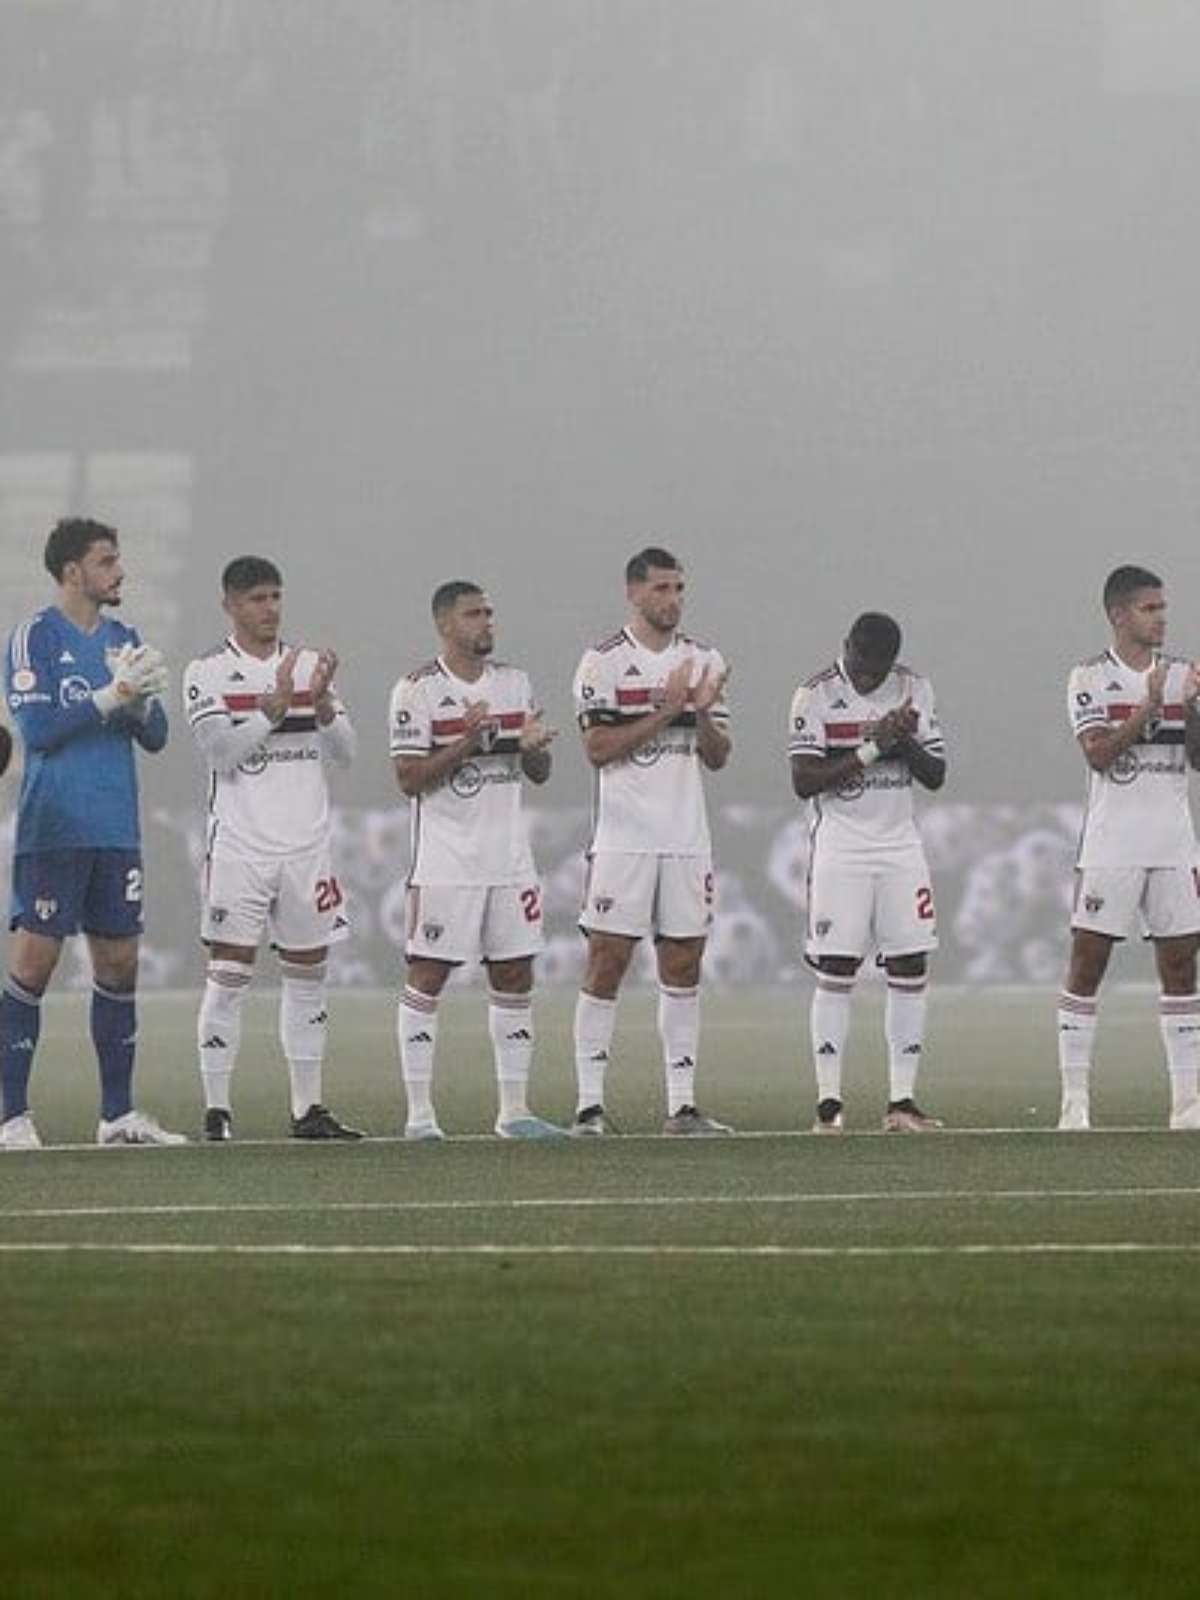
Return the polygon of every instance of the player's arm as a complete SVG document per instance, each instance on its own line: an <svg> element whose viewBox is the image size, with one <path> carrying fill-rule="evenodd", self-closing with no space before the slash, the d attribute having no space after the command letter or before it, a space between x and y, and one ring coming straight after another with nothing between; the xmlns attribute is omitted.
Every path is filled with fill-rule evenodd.
<svg viewBox="0 0 1200 1600"><path fill-rule="evenodd" d="M350 767L357 748L357 735L346 709L331 687L339 659L334 651L326 649L319 652L310 682L314 712L323 753L335 766Z"/></svg>
<svg viewBox="0 0 1200 1600"><path fill-rule="evenodd" d="M156 753L162 750L168 741L169 727L167 715L161 700L156 695L147 699L137 712L127 712L122 714L129 727L130 733L139 746L148 753Z"/></svg>
<svg viewBox="0 0 1200 1600"><path fill-rule="evenodd" d="M945 782L947 766L935 712L931 700L919 707L909 700L882 719L871 735L883 755L904 761L915 780L928 790L937 792Z"/></svg>
<svg viewBox="0 0 1200 1600"><path fill-rule="evenodd" d="M858 750L831 757L809 753L791 754L790 761L792 788L799 799L808 800L821 793L838 788L861 775L869 763L861 759Z"/></svg>
<svg viewBox="0 0 1200 1600"><path fill-rule="evenodd" d="M531 695L526 706L524 723L518 737L521 770L525 777L534 784L540 786L547 781L551 773L552 759L550 744L557 735L557 730L547 725L541 710L533 706Z"/></svg>
<svg viewBox="0 0 1200 1600"><path fill-rule="evenodd" d="M69 698L63 703L56 653L44 627L35 622L18 628L10 641L7 665L9 704L18 730L28 751L51 753L82 733L93 731L103 723L104 715L92 693Z"/></svg>
<svg viewBox="0 0 1200 1600"><path fill-rule="evenodd" d="M684 710L687 702L692 666L690 658L679 663L667 677L659 705L649 712L632 718L623 716L614 708L585 706L580 715L585 755L594 767L599 768L627 759L637 750L654 741Z"/></svg>
<svg viewBox="0 0 1200 1600"><path fill-rule="evenodd" d="M414 798L440 786L462 765L485 748L495 726L489 719L489 707L485 701L465 703L461 733L451 743L428 749L432 736L427 722L422 726L402 707L393 707L393 764L398 786L405 797ZM414 749L405 749L403 745L423 742L427 747L419 753ZM402 726L397 719L400 715L411 719Z"/></svg>
<svg viewBox="0 0 1200 1600"><path fill-rule="evenodd" d="M0 723L0 777L4 774L10 763L13 750L13 742L11 734L6 726Z"/></svg>
<svg viewBox="0 0 1200 1600"><path fill-rule="evenodd" d="M1194 662L1188 667L1183 690L1183 702L1185 713L1185 755L1190 767L1200 770L1200 711L1197 706L1200 699L1200 665Z"/></svg>
<svg viewBox="0 0 1200 1600"><path fill-rule="evenodd" d="M723 696L729 670L722 665L710 669L707 665L691 691L691 702L696 714L697 753L706 770L717 771L726 765L732 750L732 741L727 728L728 715Z"/></svg>
<svg viewBox="0 0 1200 1600"><path fill-rule="evenodd" d="M792 788L798 799L807 800L829 790L834 790L861 776L867 762L860 760L859 752L852 751L831 755L827 754L824 716L816 697L808 686L802 685L793 696L789 724L790 731L788 747ZM878 759L878 753L870 756L870 760Z"/></svg>
<svg viewBox="0 0 1200 1600"><path fill-rule="evenodd" d="M1084 699L1089 691L1074 688L1076 680L1072 679L1071 703L1077 738L1089 767L1098 772L1104 773L1131 747L1145 738L1149 724L1161 715L1166 669L1165 663L1155 667L1147 679L1147 698L1120 724L1112 724L1103 719L1089 714L1089 704Z"/></svg>
<svg viewBox="0 0 1200 1600"><path fill-rule="evenodd" d="M262 748L276 723L286 714L286 706L274 719L261 707L251 712L241 722L235 723L220 693L205 681L204 662L194 660L185 673L183 687L185 714L200 751L213 771L222 776L235 772L240 764Z"/></svg>

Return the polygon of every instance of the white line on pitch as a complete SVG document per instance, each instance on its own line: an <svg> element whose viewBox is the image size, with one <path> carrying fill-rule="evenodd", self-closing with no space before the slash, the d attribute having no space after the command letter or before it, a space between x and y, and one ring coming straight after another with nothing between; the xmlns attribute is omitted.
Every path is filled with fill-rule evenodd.
<svg viewBox="0 0 1200 1600"><path fill-rule="evenodd" d="M47 1254L92 1253L140 1255L208 1256L525 1257L587 1257L778 1258L809 1259L1099 1255L1175 1255L1200 1253L1200 1243L1148 1243L1125 1241L1100 1243L1058 1243L867 1246L711 1245L540 1245L487 1243L472 1245L408 1244L369 1245L116 1243L16 1242L0 1243L0 1254Z"/></svg>
<svg viewBox="0 0 1200 1600"><path fill-rule="evenodd" d="M1101 1189L1021 1189L986 1191L967 1190L819 1192L755 1194L539 1197L413 1201L187 1203L154 1205L54 1207L0 1209L0 1223L9 1220L247 1214L348 1213L425 1213L438 1212L628 1208L684 1208L694 1206L771 1206L874 1203L998 1202L1172 1198L1200 1198L1200 1187L1145 1187Z"/></svg>

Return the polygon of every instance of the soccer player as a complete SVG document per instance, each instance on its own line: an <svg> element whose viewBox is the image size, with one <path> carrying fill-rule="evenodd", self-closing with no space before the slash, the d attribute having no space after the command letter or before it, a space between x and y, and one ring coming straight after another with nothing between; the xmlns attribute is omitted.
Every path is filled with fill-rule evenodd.
<svg viewBox="0 0 1200 1600"><path fill-rule="evenodd" d="M695 1082L699 1039L701 962L712 917L713 866L701 771L723 769L732 750L723 691L728 671L719 651L679 632L684 592L684 571L673 554L650 546L630 559L625 571L629 618L624 628L584 654L574 681L575 704L587 758L596 771L588 874L580 924L587 937L587 965L574 1019L577 1110L572 1132L578 1136L602 1135L611 1130L605 1109L605 1077L613 1038L618 991L639 940L654 937L659 981L658 1024L664 1059L667 1111L663 1132L672 1135L719 1135L733 1131L696 1107Z"/></svg>
<svg viewBox="0 0 1200 1600"><path fill-rule="evenodd" d="M528 677L521 669L490 660L494 646L494 608L486 593L474 582L455 580L439 585L432 598L433 620L443 648L437 657L396 682L390 701L390 750L399 787L412 802L412 850L408 894L407 982L398 1006L397 1033L407 1103L406 1138L414 1140L442 1139L431 1093L440 995L453 969L469 961L483 960L490 981L488 1014L499 1100L495 1131L502 1138L528 1140L562 1138L562 1130L529 1113L527 1088L533 1049L532 986L534 957L543 947L541 894L522 805L522 778L541 786L550 776L552 731L536 708Z"/></svg>
<svg viewBox="0 0 1200 1600"><path fill-rule="evenodd" d="M1085 1132L1090 1126L1089 1087L1098 993L1114 944L1140 923L1153 942L1160 985L1160 1025L1170 1080L1170 1128L1200 1130L1200 997L1196 991L1200 897L1195 838L1187 794L1188 767L1200 766L1199 674L1193 665L1163 653L1167 607L1161 578L1142 567L1127 565L1110 572L1102 593L1113 641L1103 653L1075 667L1068 681L1068 713L1090 775L1079 858L1068 970L1058 1009L1059 1066L1062 1084L1060 1130Z"/></svg>
<svg viewBox="0 0 1200 1600"><path fill-rule="evenodd" d="M0 1002L0 1148L36 1149L42 1143L29 1109L28 1089L40 1028L40 1003L60 958L63 939L83 929L94 969L90 1021L100 1074L100 1117L96 1138L100 1145L176 1145L187 1141L133 1106L138 948L142 925L143 876L134 745L155 754L167 743L168 723L159 698L167 686L163 657L104 609L119 606L124 575L116 529L96 521L75 518L60 520L47 539L43 561L58 587L57 601L17 627L8 645L7 696L26 750L14 855L9 975Z"/></svg>
<svg viewBox="0 0 1200 1600"><path fill-rule="evenodd" d="M197 1029L206 1140L217 1142L232 1138L231 1082L240 1043L242 1006L264 932L280 955L279 1036L289 1070L292 1137L310 1140L357 1140L363 1134L339 1121L323 1103L322 1082L327 1033L326 962L329 944L347 933L342 894L331 859L328 765L349 766L355 750L354 728L332 685L338 659L333 651L290 647L281 642L282 578L278 566L260 556L241 556L228 564L222 576L223 604L233 629L220 648L190 663L184 678L184 704L192 731L210 770L208 838L201 936L208 949L208 969Z"/></svg>
<svg viewBox="0 0 1200 1600"><path fill-rule="evenodd" d="M791 704L789 752L794 793L813 802L806 957L818 975L809 1018L817 1088L816 1133L840 1133L843 1125L842 1065L854 984L863 959L873 950L879 952L887 977L885 1029L889 1063L889 1090L883 1125L886 1131L925 1132L942 1126L914 1101L916 1078L924 1046L928 954L937 947L934 902L928 868L913 814L912 780L935 792L947 774L944 747L929 681L898 662L902 631L894 619L882 613L864 613L852 624L839 660L797 688Z"/></svg>

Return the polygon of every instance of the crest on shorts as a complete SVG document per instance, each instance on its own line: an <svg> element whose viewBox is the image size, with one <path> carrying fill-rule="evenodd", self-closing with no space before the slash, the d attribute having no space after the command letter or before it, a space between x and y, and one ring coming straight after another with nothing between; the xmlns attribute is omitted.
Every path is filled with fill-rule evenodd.
<svg viewBox="0 0 1200 1600"><path fill-rule="evenodd" d="M209 920L215 925L219 925L225 922L228 916L228 910L222 907L215 907L209 909Z"/></svg>
<svg viewBox="0 0 1200 1600"><path fill-rule="evenodd" d="M828 918L821 918L816 921L814 925L814 933L818 938L822 938L828 935L832 928L832 920Z"/></svg>
<svg viewBox="0 0 1200 1600"><path fill-rule="evenodd" d="M35 914L40 921L47 922L54 916L58 909L58 901L53 898L44 898L40 897L35 900L34 905Z"/></svg>
<svg viewBox="0 0 1200 1600"><path fill-rule="evenodd" d="M425 940L430 943L435 943L441 936L444 931L444 924L432 921L428 921L422 924L422 933Z"/></svg>
<svg viewBox="0 0 1200 1600"><path fill-rule="evenodd" d="M1084 904L1086 912L1090 915L1097 915L1102 909L1105 902L1103 896L1089 894L1085 896Z"/></svg>
<svg viewBox="0 0 1200 1600"><path fill-rule="evenodd" d="M615 902L611 896L599 895L594 898L593 903L594 909L601 914L606 914L612 910Z"/></svg>

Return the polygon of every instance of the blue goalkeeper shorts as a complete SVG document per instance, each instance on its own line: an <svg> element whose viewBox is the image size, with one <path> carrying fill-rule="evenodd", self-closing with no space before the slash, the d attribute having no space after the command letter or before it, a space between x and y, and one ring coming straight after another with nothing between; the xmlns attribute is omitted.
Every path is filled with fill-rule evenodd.
<svg viewBox="0 0 1200 1600"><path fill-rule="evenodd" d="M10 929L20 928L60 940L81 931L107 938L122 938L140 935L143 928L142 905L143 869L140 851L125 849L60 849L19 854L13 860L13 892L10 913Z"/></svg>

